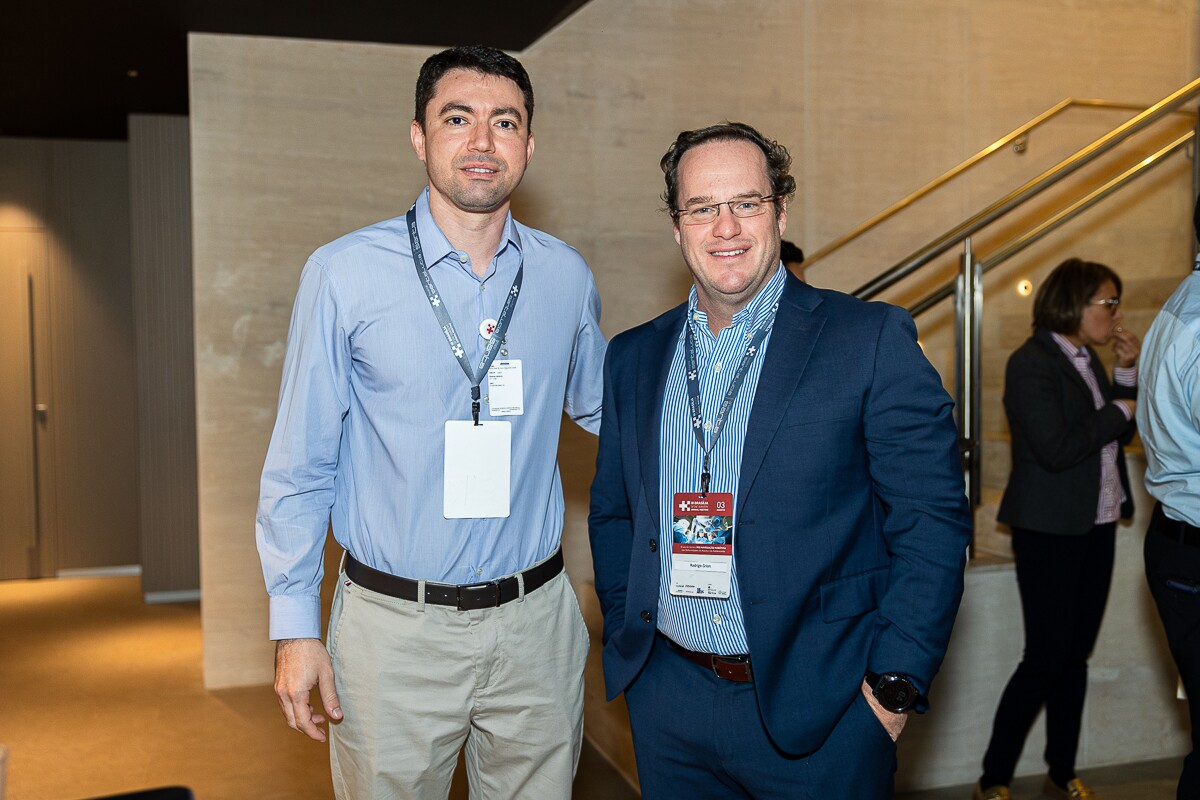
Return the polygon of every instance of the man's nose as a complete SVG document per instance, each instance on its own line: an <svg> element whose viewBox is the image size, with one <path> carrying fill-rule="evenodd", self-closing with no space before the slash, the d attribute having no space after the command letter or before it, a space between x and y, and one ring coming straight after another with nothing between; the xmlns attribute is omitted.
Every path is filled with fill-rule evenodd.
<svg viewBox="0 0 1200 800"><path fill-rule="evenodd" d="M723 238L728 238L740 234L740 219L735 216L728 204L719 205L719 214L713 228L713 234Z"/></svg>
<svg viewBox="0 0 1200 800"><path fill-rule="evenodd" d="M491 152L494 148L494 142L490 125L482 124L484 125L476 125L472 131L469 143L470 149L474 151Z"/></svg>

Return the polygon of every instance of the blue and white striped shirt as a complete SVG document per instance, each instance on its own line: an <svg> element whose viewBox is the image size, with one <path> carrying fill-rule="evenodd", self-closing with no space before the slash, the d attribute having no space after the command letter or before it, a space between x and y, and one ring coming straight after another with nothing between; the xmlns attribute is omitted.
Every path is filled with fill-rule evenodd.
<svg viewBox="0 0 1200 800"><path fill-rule="evenodd" d="M661 414L660 449L660 491L661 543L661 573L658 630L689 650L726 655L744 654L748 652L737 577L738 511L736 500L747 425L771 334L766 336L748 370L740 392L728 414L724 429L712 452L710 462L711 477L710 492L730 492L734 497L734 558L730 598L679 597L670 595L670 580L673 496L677 492L699 492L704 455L694 436L689 412L685 371L684 340L685 330L681 330L667 377ZM767 284L732 319L732 323L714 336L707 326L707 315L698 309L696 289L690 290L687 323L693 326L699 370L698 378L707 444L711 445L711 427L748 343L758 328L773 321L774 310L786 283L782 264Z"/></svg>
<svg viewBox="0 0 1200 800"><path fill-rule="evenodd" d="M467 253L455 250L430 215L427 189L416 201L418 231L429 270L473 364L486 343L478 328L485 319L496 320L523 257L524 281L500 357L522 360L524 415L496 418L511 422L511 516L491 519L445 519L442 512L445 421L471 419L470 384L452 354L414 269L408 230L403 216L372 225L317 249L304 268L289 330L278 415L263 469L256 536L270 603L270 638L319 637L322 555L327 529L359 562L393 575L455 585L481 582L516 573L553 554L560 544L564 503L556 456L563 411L590 432L599 428L605 340L598 327L599 297L590 271L579 253L559 240L508 218L496 253L482 278L474 273ZM483 415L491 413L484 396Z"/></svg>

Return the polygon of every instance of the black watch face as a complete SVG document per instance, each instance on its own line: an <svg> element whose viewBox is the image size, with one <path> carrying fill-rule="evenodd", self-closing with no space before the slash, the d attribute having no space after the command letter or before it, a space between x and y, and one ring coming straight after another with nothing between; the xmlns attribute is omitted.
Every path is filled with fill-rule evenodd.
<svg viewBox="0 0 1200 800"><path fill-rule="evenodd" d="M879 690L877 697L882 705L890 710L897 712L911 708L916 700L917 693L914 686L906 679L898 677L885 683Z"/></svg>

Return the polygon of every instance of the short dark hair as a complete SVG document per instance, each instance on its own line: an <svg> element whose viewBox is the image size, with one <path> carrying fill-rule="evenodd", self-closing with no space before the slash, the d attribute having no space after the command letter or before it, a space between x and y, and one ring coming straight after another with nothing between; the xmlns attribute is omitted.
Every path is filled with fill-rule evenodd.
<svg viewBox="0 0 1200 800"><path fill-rule="evenodd" d="M753 144L760 149L766 159L768 176L772 194L784 198L790 198L796 191L796 180L790 175L791 157L786 148L777 142L768 138L752 127L743 123L726 121L700 129L681 132L661 159L660 165L665 175L666 187L662 197L669 210L678 210L678 168L680 160L687 151L701 144L719 141L745 141ZM783 203L776 203L776 216L783 212Z"/></svg>
<svg viewBox="0 0 1200 800"><path fill-rule="evenodd" d="M435 92L438 81L448 72L455 69L469 70L485 75L491 75L510 79L518 86L524 97L526 112L526 129L530 131L534 107L534 96L532 86L527 72L518 60L498 49L482 45L466 45L447 49L430 56L422 66L417 80L415 92L415 119L424 129L427 108Z"/></svg>
<svg viewBox="0 0 1200 800"><path fill-rule="evenodd" d="M1075 335L1081 328L1083 311L1105 280L1112 280L1119 298L1122 290L1121 280L1111 268L1103 264L1085 261L1078 258L1069 258L1057 266L1040 286L1035 296L1033 311L1033 327L1066 335Z"/></svg>
<svg viewBox="0 0 1200 800"><path fill-rule="evenodd" d="M788 264L803 264L805 257L801 248L789 240L781 240L781 247L780 258L783 263Z"/></svg>

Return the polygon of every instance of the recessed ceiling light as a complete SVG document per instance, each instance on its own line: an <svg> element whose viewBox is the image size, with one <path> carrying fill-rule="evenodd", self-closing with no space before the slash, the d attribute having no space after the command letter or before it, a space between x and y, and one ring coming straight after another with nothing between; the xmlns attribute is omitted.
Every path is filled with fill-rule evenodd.
<svg viewBox="0 0 1200 800"><path fill-rule="evenodd" d="M139 71L136 69L128 69L127 72L127 77L131 78L135 78L139 77Z"/></svg>

